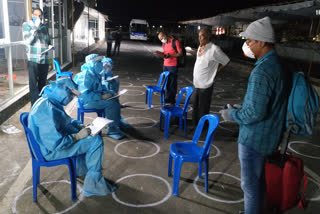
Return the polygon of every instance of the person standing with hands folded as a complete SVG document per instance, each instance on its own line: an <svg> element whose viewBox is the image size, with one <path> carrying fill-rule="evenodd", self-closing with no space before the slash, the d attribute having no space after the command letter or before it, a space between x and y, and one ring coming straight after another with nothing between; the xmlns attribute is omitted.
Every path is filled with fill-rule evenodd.
<svg viewBox="0 0 320 214"><path fill-rule="evenodd" d="M32 106L39 97L39 93L46 84L47 77L49 65L49 60L48 53L41 54L41 52L51 48L51 40L49 34L48 29L46 25L42 24L42 16L43 14L41 8L34 8L32 15L32 20L23 23L22 27L23 35L23 39L25 43L26 47L26 53L28 62L27 65L29 73L29 85L31 104Z"/></svg>
<svg viewBox="0 0 320 214"><path fill-rule="evenodd" d="M230 60L228 56L222 51L220 47L214 44L210 41L211 33L208 28L204 28L199 31L199 42L200 44L197 53L196 52L197 57L194 67L193 76L193 83L195 88L194 92L192 96L193 112L192 111L193 128L195 129L201 117L209 113L210 109L211 101L211 97L213 92L214 80L217 73L219 71L226 65L228 64ZM195 52L190 52L194 54Z"/></svg>

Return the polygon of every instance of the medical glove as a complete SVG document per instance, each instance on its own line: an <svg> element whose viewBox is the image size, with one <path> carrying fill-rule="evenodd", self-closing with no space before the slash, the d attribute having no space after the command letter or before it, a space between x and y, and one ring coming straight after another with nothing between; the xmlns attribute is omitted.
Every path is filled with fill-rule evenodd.
<svg viewBox="0 0 320 214"><path fill-rule="evenodd" d="M110 98L112 95L108 93L104 94L100 97L105 100Z"/></svg>
<svg viewBox="0 0 320 214"><path fill-rule="evenodd" d="M233 109L231 105L229 104L227 104L227 108L219 111L219 112L221 115L224 121L228 121L232 120L230 118L230 111Z"/></svg>
<svg viewBox="0 0 320 214"><path fill-rule="evenodd" d="M82 128L78 133L74 134L72 134L73 139L76 141L78 141L87 137L91 134L91 132L90 128Z"/></svg>

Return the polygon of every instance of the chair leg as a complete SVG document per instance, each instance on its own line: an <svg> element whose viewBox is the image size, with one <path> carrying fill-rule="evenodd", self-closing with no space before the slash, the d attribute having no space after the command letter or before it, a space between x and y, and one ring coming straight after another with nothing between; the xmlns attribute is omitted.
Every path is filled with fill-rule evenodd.
<svg viewBox="0 0 320 214"><path fill-rule="evenodd" d="M83 125L84 123L84 113L82 111L80 114L80 119L82 122Z"/></svg>
<svg viewBox="0 0 320 214"><path fill-rule="evenodd" d="M202 162L197 163L199 164L198 173L198 177L201 178L202 178L202 164L203 166Z"/></svg>
<svg viewBox="0 0 320 214"><path fill-rule="evenodd" d="M76 158L71 158L71 161L69 163L69 170L71 185L71 198L72 200L76 200L77 198L77 188L76 171Z"/></svg>
<svg viewBox="0 0 320 214"><path fill-rule="evenodd" d="M159 124L160 122L159 127L161 131L162 128L162 118L163 116L160 110L160 120Z"/></svg>
<svg viewBox="0 0 320 214"><path fill-rule="evenodd" d="M184 135L187 136L187 116L184 116Z"/></svg>
<svg viewBox="0 0 320 214"><path fill-rule="evenodd" d="M40 167L38 165L34 164L32 164L33 182L33 201L36 202L37 202L37 185L39 180L39 176L41 175L37 174L41 171L39 169Z"/></svg>
<svg viewBox="0 0 320 214"><path fill-rule="evenodd" d="M152 101L152 96L153 92L151 90L148 94L149 97L148 102L148 107L150 110Z"/></svg>
<svg viewBox="0 0 320 214"><path fill-rule="evenodd" d="M166 116L165 114L165 139L168 139L168 135L170 123L170 120L171 116L169 112Z"/></svg>
<svg viewBox="0 0 320 214"><path fill-rule="evenodd" d="M164 92L160 92L160 101L162 106L165 106L165 96Z"/></svg>
<svg viewBox="0 0 320 214"><path fill-rule="evenodd" d="M208 158L206 158L204 162L205 162L205 192L208 192L208 167L209 163L208 162Z"/></svg>
<svg viewBox="0 0 320 214"><path fill-rule="evenodd" d="M146 105L148 102L148 90L146 90L145 103Z"/></svg>
<svg viewBox="0 0 320 214"><path fill-rule="evenodd" d="M173 181L173 194L174 196L178 196L179 186L180 175L182 163L183 163L181 159L178 158L174 160L174 164Z"/></svg>
<svg viewBox="0 0 320 214"><path fill-rule="evenodd" d="M81 114L79 109L78 108L77 115L77 120L80 120L80 114Z"/></svg>
<svg viewBox="0 0 320 214"><path fill-rule="evenodd" d="M172 158L171 154L169 154L169 158L168 169L168 176L171 176L172 172Z"/></svg>

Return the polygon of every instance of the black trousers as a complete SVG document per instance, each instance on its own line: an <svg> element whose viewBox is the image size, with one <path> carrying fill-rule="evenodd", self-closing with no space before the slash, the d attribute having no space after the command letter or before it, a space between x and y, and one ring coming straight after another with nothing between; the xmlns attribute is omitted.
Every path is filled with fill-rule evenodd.
<svg viewBox="0 0 320 214"><path fill-rule="evenodd" d="M107 42L107 52L106 50L107 57L111 57L112 43L113 42Z"/></svg>
<svg viewBox="0 0 320 214"><path fill-rule="evenodd" d="M177 76L178 70L177 66L163 66L163 71L167 71L171 72L169 74L167 83L166 88L165 99L165 103L175 104L175 99L177 92Z"/></svg>
<svg viewBox="0 0 320 214"><path fill-rule="evenodd" d="M116 53L116 49L117 51L117 55L119 55L120 49L120 44L122 43L118 42L115 42L113 54L114 56Z"/></svg>
<svg viewBox="0 0 320 214"><path fill-rule="evenodd" d="M210 87L205 89L195 88L192 96L193 110L192 115L193 125L195 129L201 117L209 113L210 109L211 101L212 98L211 98L213 91L213 85Z"/></svg>
<svg viewBox="0 0 320 214"><path fill-rule="evenodd" d="M30 61L28 61L28 65L29 79L29 85L30 95L31 105L33 105L40 96L39 95L42 89L46 84L47 77L49 65L47 64L40 64Z"/></svg>

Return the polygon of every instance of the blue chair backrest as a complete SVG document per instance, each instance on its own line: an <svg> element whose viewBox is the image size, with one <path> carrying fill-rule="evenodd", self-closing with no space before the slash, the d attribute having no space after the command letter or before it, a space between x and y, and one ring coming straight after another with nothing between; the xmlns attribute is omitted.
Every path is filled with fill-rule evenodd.
<svg viewBox="0 0 320 214"><path fill-rule="evenodd" d="M187 110L190 100L192 94L194 89L192 88L194 87L189 86L187 87L182 88L179 92L175 106L178 107L179 107L182 98L184 93L186 93L185 97L185 101L182 109L183 109L184 114Z"/></svg>
<svg viewBox="0 0 320 214"><path fill-rule="evenodd" d="M31 155L32 158L41 161L45 162L45 160L42 155L39 145L34 137L33 133L32 132L28 127L28 119L29 113L25 112L20 115L20 121L24 128L26 137Z"/></svg>
<svg viewBox="0 0 320 214"><path fill-rule="evenodd" d="M61 71L59 63L55 58L52 58L54 63L52 64L54 64L55 72L59 74L61 73Z"/></svg>
<svg viewBox="0 0 320 214"><path fill-rule="evenodd" d="M162 72L159 78L157 85L157 87L159 87L163 89L165 89L167 82L169 74L169 71L165 71L163 72Z"/></svg>
<svg viewBox="0 0 320 214"><path fill-rule="evenodd" d="M197 144L199 140L205 121L208 121L209 124L208 129L207 135L203 146L203 150L201 154L201 160L202 160L209 155L210 150L214 135L214 133L218 125L220 120L218 116L214 114L209 114L202 116L195 131L195 133L191 142Z"/></svg>

